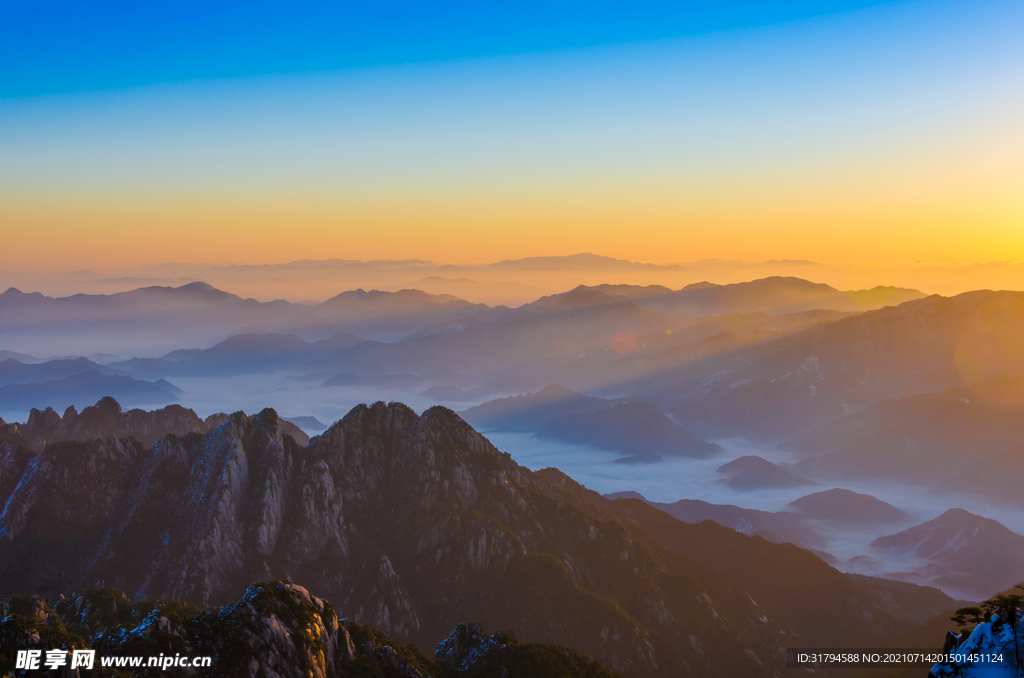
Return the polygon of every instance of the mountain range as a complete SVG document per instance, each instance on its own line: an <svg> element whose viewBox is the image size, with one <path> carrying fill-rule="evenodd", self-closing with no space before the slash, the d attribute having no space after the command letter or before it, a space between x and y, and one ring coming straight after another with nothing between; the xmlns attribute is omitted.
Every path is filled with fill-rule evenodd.
<svg viewBox="0 0 1024 678"><path fill-rule="evenodd" d="M1024 327L1024 293L979 291L948 298L933 296L816 325L767 341L722 352L622 385L632 396L671 408L677 420L698 422L716 435L743 435L773 439L791 438L886 399L909 397L998 378L1024 375L1024 347L1015 339Z"/></svg>
<svg viewBox="0 0 1024 678"><path fill-rule="evenodd" d="M133 599L170 598L201 606L224 605L245 595L252 582L288 578L334 602L351 621L374 627L398 643L430 648L468 618L485 628L510 630L523 640L569 646L626 675L774 675L784 667L784 645L833 646L844 642L866 647L952 606L953 601L936 589L839 573L811 553L787 544L776 544L707 522L690 526L636 499L609 500L587 490L553 468L534 473L515 464L451 411L436 406L419 415L401 404L359 406L309 443L271 410L226 416L217 428L167 433L149 445L115 432L86 440L48 440L40 452L10 440L0 447L0 594L66 595L98 585L113 587Z"/></svg>

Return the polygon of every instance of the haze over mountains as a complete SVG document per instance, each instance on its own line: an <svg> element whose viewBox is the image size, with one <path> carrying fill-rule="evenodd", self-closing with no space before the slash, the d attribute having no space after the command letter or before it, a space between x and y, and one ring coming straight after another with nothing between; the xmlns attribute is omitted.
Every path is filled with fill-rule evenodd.
<svg viewBox="0 0 1024 678"><path fill-rule="evenodd" d="M11 352L0 364L0 414L9 422L27 422L30 408L78 409L112 394L127 407L180 403L197 411L199 420L240 408L253 411L272 406L313 435L361 401L406 401L422 412L439 403L456 403L463 417L533 469L556 466L598 492L636 491L682 521L709 519L739 532L806 547L843 571L935 582L958 596L998 580L959 563L926 580L915 573L935 570L925 555L872 549L871 541L926 522L957 506L1018 533L1023 531L1024 435L1019 408L1024 407L1024 298L1020 293L981 291L946 298L888 286L849 292L795 278L772 277L729 285L693 284L677 289L657 284L600 283L542 296L514 307L490 306L421 290L341 292L320 303L260 302L229 294L202 283L60 298L10 291L0 296L0 346ZM566 261L539 260L506 264L540 272L559 269ZM578 270L606 270L605 262L582 258Z"/></svg>
<svg viewBox="0 0 1024 678"><path fill-rule="evenodd" d="M304 260L268 265L171 263L62 272L40 272L0 270L0 290L11 288L40 291L50 296L66 296L79 293L112 294L150 286L179 286L200 280L238 295L262 300L285 299L297 303L319 303L343 290L374 289L389 291L416 289L433 294L450 294L474 303L514 307L581 284L661 285L674 290L707 280L725 284L775 276L789 276L825 282L838 289L872 289L881 281L899 287L927 290L949 296L975 289L1019 289L1024 265L1006 261L972 264L917 263L913 265L847 266L802 260L710 260L654 264L588 254L564 256L533 257L482 264L456 264L415 260Z"/></svg>
<svg viewBox="0 0 1024 678"><path fill-rule="evenodd" d="M118 339L118 351L135 343L136 352L152 345L146 357L155 357L154 350L177 343L176 349L188 342L201 345L242 331L296 333L307 339L322 339L343 330L371 339L395 340L425 328L463 318L494 319L504 316L509 307L477 305L450 295L436 295L412 289L390 292L355 290L338 294L323 302L309 305L279 301L260 302L223 292L201 281L175 287L165 286L143 287L107 296L83 294L56 298L12 288L0 295L0 310L7 321L3 331L5 345L19 343L34 349L29 354L39 353L39 344L29 343L60 329L73 328L79 335L74 344L64 343L69 351L53 350L50 355L83 351L100 330L128 333ZM729 291L720 307L773 312L780 302L770 300L772 288L812 287L789 295L782 304L795 308L807 307L844 310L874 308L886 302L884 296L861 303L849 302L850 294L800 281L778 278L726 287ZM693 293L702 299L709 292L707 287L673 293L667 288L657 288L668 307L686 306ZM176 342L160 341L158 331L170 334ZM913 290L893 291L898 295L921 296ZM611 293L610 297L629 299L630 295ZM645 302L655 304L654 297L647 297ZM107 346L117 338L108 336Z"/></svg>

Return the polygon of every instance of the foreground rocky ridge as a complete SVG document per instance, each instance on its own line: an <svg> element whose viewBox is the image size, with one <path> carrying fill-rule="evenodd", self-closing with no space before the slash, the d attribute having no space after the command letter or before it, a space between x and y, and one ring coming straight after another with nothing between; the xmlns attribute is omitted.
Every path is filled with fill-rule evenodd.
<svg viewBox="0 0 1024 678"><path fill-rule="evenodd" d="M132 598L173 598L204 607L226 603L242 595L250 582L286 578L322 593L358 622L400 641L427 648L469 618L488 628L508 628L526 640L572 646L619 672L636 676L706 675L767 676L782 672L785 646L870 645L953 606L953 601L937 590L839 573L805 550L742 535L712 523L687 525L635 499L607 500L553 469L533 472L519 466L449 410L435 406L420 416L402 404L361 406L304 446L271 409L250 417L236 412L212 431L165 435L148 448L132 438L102 437L80 442L50 442L39 452L8 442L0 454L0 595L36 593L51 597L99 585L120 589Z"/></svg>
<svg viewBox="0 0 1024 678"><path fill-rule="evenodd" d="M90 589L59 600L53 608L40 598L16 596L0 601L0 671L5 675L29 675L16 669L14 660L19 650L95 649L97 658L87 675L175 676L212 675L235 678L264 677L342 678L352 676L379 676L385 678L454 678L490 675L553 678L569 675L593 678L615 678L608 669L568 648L524 643L507 633L484 634L477 625L463 624L454 629L431 657L393 642L380 632L339 617L331 604L289 581L274 581L252 585L241 598L219 609L202 610L178 601L162 600L134 603L121 592L110 588ZM116 668L102 667L102 657L210 657L210 666ZM67 667L60 675L80 676L83 672Z"/></svg>

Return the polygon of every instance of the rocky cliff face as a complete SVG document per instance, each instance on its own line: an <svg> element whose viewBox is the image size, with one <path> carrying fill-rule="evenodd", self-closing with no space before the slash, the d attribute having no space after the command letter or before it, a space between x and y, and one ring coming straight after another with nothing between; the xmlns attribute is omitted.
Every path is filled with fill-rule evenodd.
<svg viewBox="0 0 1024 678"><path fill-rule="evenodd" d="M951 606L952 601L936 590L841 575L807 552L739 534L712 524L686 525L640 502L603 499L554 470L534 473L517 465L448 409L432 408L420 416L402 404L360 406L306 445L270 409L253 416L231 414L214 431L165 435L148 448L134 439L109 436L82 442L50 443L39 453L8 443L0 453L0 594L39 593L50 596L99 585L123 590L130 598L171 597L202 606L222 604L243 595L251 582L279 578L300 582L335 602L355 624L371 626L400 642L428 647L468 618L491 628L509 628L527 640L572 646L619 672L635 675L773 675L783 666L785 645L868 644Z"/></svg>

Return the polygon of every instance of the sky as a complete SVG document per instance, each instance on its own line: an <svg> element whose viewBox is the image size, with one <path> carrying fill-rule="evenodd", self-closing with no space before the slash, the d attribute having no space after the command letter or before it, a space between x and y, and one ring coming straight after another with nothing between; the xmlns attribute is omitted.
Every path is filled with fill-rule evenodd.
<svg viewBox="0 0 1024 678"><path fill-rule="evenodd" d="M585 252L658 263L718 258L758 261L784 258L863 266L1024 261L1024 4L1017 0L963 2L911 1L539 3L65 2L2 0L0 9L0 269L46 271L183 261L261 264L303 259L418 259L462 263Z"/></svg>

